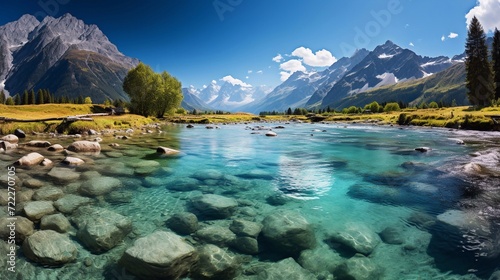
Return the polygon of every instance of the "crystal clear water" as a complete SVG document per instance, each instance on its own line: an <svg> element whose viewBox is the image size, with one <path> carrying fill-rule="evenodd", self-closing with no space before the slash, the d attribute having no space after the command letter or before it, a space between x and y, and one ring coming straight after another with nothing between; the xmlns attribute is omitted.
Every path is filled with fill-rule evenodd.
<svg viewBox="0 0 500 280"><path fill-rule="evenodd" d="M128 199L110 202L102 200L95 203L132 218L134 227L132 239L165 227L164 220L173 214L189 210L189 199L201 193L213 193L237 199L242 209L253 212L257 221L278 209L293 209L298 211L313 225L320 249L326 251L318 260L335 265L345 261L350 256L329 246L325 240L329 233L342 230L353 224L361 224L378 234L388 227L396 228L402 244L389 244L381 242L370 256L371 260L384 271L382 279L487 279L500 266L497 210L499 198L488 193L500 186L498 176L471 177L464 172L465 165L476 159L469 154L480 151L483 155L498 152L499 134L469 133L436 129L401 129L393 127L326 124L288 124L285 129L276 130L278 137L264 137L265 131L253 131L246 125L222 125L219 129L205 129L202 125L189 130L183 126L167 126L161 134L137 135L128 140L104 139L102 154L90 157L94 164L78 168L77 172L94 171L121 179L125 186L121 191ZM158 157L153 149L160 145L177 149L183 153L178 157ZM109 259L104 255L93 256L102 263L105 278L114 279L109 267ZM81 247L77 263L91 255ZM429 152L421 153L413 149L423 146L433 148ZM323 273L316 268L298 261L317 275ZM252 262L268 261L262 254L253 257ZM492 171L500 166L495 158L489 163ZM119 142L121 147L111 148L104 143ZM457 145L457 138L466 140L467 145ZM61 274L69 272L60 268L51 270ZM47 271L52 269L36 267L32 271ZM474 192L479 186L489 192ZM150 160L158 162L158 166L151 164Z"/></svg>

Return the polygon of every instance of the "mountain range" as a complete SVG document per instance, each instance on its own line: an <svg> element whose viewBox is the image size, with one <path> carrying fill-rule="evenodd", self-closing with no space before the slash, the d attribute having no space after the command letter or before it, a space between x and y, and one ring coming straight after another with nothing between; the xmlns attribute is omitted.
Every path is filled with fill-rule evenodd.
<svg viewBox="0 0 500 280"><path fill-rule="evenodd" d="M99 28L95 25L88 25L69 14L66 14L59 18L47 17L41 22L31 15L24 15L18 20L0 27L0 87L4 88L12 95L28 90L49 89L56 97L65 95L70 97L89 96L95 102L102 102L106 99L117 100L115 99L129 100L122 88L122 82L128 71L140 62L136 59L130 58L119 52L116 46L112 44Z"/></svg>
<svg viewBox="0 0 500 280"><path fill-rule="evenodd" d="M364 49L357 50L351 57L343 57L323 71L295 72L285 81L273 89L263 86L252 86L230 76L212 81L200 89L189 87L183 88L184 99L182 105L185 109L239 111L258 113L264 111L283 111L299 107L313 109L328 107L338 109L354 105L363 106L373 101L383 102L398 101L414 105L424 102L439 101L450 104L453 100L458 105L467 104L465 85L465 77L464 54L450 58L445 56L431 57L423 57L408 49L402 48L390 41L388 41L371 51ZM117 99L128 100L128 96L122 90L123 79L129 70L138 64L139 60L125 56L109 40L96 25L88 25L68 13L59 18L47 17L41 22L31 15L24 15L18 20L0 27L0 89L4 88L12 95L28 90L48 89L57 96L90 96L94 102L102 102L106 99Z"/></svg>

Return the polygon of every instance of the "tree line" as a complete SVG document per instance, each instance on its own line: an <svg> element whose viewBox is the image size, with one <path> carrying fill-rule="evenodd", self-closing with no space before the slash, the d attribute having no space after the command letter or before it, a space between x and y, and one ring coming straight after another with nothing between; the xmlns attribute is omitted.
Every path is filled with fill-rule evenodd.
<svg viewBox="0 0 500 280"><path fill-rule="evenodd" d="M17 95L7 97L4 91L0 91L0 104L11 105L28 105L51 104L49 103L58 104L63 104L67 103L74 104L92 104L91 98L87 96L88 97L79 96L75 98L71 98L66 96L55 97L49 90L45 89L39 89L36 94L34 90L27 90L22 94L15 94Z"/></svg>
<svg viewBox="0 0 500 280"><path fill-rule="evenodd" d="M471 21L468 30L468 34L466 42L466 59L465 63L466 67L466 85L469 102L474 106L485 107L500 103L500 32L495 28L492 47L490 52L487 45L486 34L481 24L475 16Z"/></svg>

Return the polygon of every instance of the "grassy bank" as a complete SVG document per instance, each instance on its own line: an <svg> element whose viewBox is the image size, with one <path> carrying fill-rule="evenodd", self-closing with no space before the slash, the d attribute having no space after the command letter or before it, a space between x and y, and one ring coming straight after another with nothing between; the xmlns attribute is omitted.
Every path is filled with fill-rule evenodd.
<svg viewBox="0 0 500 280"><path fill-rule="evenodd" d="M139 127L154 122L153 119L131 114L115 116L100 116L92 117L93 121L77 121L69 123L64 123L60 121L21 122L0 122L0 134L7 134L11 133L18 128L28 132L52 132L57 131L60 133L79 133L92 129L96 130L111 129L123 129ZM105 112L104 107L99 105L77 104L45 104L41 105L10 106L0 105L0 117L13 118L21 120L34 120L41 119L56 118Z"/></svg>

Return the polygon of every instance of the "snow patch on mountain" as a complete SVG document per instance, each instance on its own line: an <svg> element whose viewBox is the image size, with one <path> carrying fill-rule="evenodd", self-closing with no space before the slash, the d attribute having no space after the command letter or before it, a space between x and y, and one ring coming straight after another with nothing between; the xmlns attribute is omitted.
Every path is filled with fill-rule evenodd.
<svg viewBox="0 0 500 280"><path fill-rule="evenodd" d="M377 57L380 59L389 59L395 56L395 54L390 55L385 53L382 54Z"/></svg>
<svg viewBox="0 0 500 280"><path fill-rule="evenodd" d="M374 87L377 88L383 86L395 84L399 82L398 78L392 73L384 73L380 75L378 75L375 77L382 80Z"/></svg>

